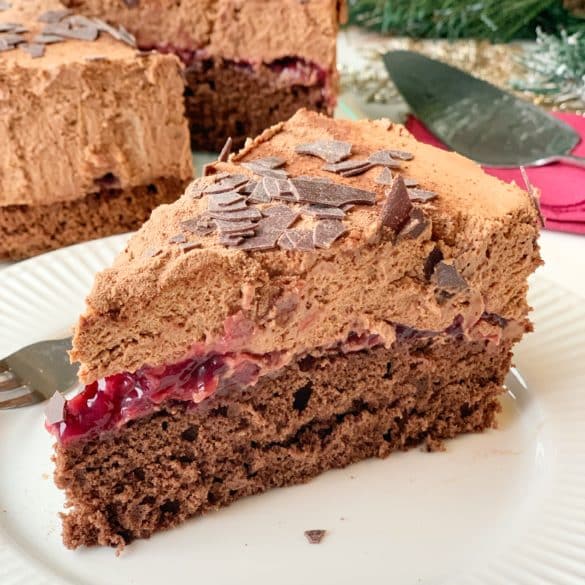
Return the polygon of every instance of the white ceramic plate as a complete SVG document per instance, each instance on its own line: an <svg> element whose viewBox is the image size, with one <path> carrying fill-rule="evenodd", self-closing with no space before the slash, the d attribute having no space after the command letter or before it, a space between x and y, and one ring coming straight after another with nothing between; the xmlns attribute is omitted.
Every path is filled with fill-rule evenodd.
<svg viewBox="0 0 585 585"><path fill-rule="evenodd" d="M499 430L449 441L447 452L429 454L415 450L324 474L307 485L278 490L243 500L224 510L190 522L177 529L131 545L119 558L111 549L68 551L61 545L59 515L64 499L52 482L51 439L43 427L42 405L18 411L0 412L0 585L72 584L76 585L225 584L373 583L412 584L583 584L585 580L585 313L578 298L536 276L530 293L537 330L518 347L516 361L530 389L505 398ZM33 341L67 332L81 310L95 271L109 264L126 239L123 235L66 248L13 266L0 272L0 356ZM329 530L321 545L308 545L302 532L314 528Z"/></svg>

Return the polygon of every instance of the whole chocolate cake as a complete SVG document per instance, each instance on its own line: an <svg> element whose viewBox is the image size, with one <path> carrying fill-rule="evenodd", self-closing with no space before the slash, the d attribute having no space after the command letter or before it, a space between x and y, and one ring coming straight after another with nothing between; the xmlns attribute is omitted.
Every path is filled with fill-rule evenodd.
<svg viewBox="0 0 585 585"><path fill-rule="evenodd" d="M479 166L456 154L418 143L404 128L386 121L338 121L302 109L291 120L269 129L235 155L224 152L176 203L158 208L111 267L98 275L76 330L72 358L80 362L84 391L67 401L56 395L47 410L47 426L56 438L56 483L67 492L68 511L63 520L65 545L122 545L268 488L304 482L326 470L422 444L432 450L459 433L485 430L494 426L513 345L528 330L527 279L540 262L537 244L539 213L531 194L486 175Z"/></svg>

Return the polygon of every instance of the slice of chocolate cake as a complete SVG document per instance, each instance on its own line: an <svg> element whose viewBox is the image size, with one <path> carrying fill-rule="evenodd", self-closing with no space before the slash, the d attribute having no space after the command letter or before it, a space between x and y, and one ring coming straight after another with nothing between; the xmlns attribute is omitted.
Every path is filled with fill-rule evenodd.
<svg viewBox="0 0 585 585"><path fill-rule="evenodd" d="M236 146L242 146L247 136L255 136L271 125L287 119L302 107L331 114L336 100L338 81L336 66L336 39L339 21L345 16L345 0L184 0L164 2L116 0L64 0L67 5L84 14L98 16L113 23L121 24L134 34L140 48L176 53L186 65L186 106L194 149L219 151L228 136L232 137Z"/></svg>
<svg viewBox="0 0 585 585"><path fill-rule="evenodd" d="M528 192L485 175L479 166L459 156L418 143L404 128L386 121L337 121L302 110L289 121L269 129L239 152L209 167L177 203L156 209L150 221L133 237L112 268L99 273L76 331L72 358L80 362L85 390L65 403L57 397L49 407L47 425L56 438L56 483L66 491L69 510L64 519L64 543L69 547L124 544L269 488L305 482L323 471L419 444L435 449L455 434L493 428L513 344L529 329L526 280L538 264L538 210Z"/></svg>
<svg viewBox="0 0 585 585"><path fill-rule="evenodd" d="M0 198L0 258L17 259L87 239L138 229L157 205L178 199L192 174L189 138L181 96L184 88L180 63L174 55L139 54L130 35L124 29L112 27L101 21L72 14L58 3L39 0L14 0L0 11Z"/></svg>

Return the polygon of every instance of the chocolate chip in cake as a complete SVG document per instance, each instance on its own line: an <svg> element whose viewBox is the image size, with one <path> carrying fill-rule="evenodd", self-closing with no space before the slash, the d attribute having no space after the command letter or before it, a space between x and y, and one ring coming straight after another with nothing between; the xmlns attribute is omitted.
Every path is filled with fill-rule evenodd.
<svg viewBox="0 0 585 585"><path fill-rule="evenodd" d="M204 189L204 193L211 194L221 193L234 190L239 187L248 182L248 176L240 174L231 175L229 174L220 178L220 174L216 178L216 182L210 185Z"/></svg>
<svg viewBox="0 0 585 585"><path fill-rule="evenodd" d="M443 261L439 261L435 267L431 279L431 281L437 285L441 289L450 292L456 292L464 289L468 287L466 280L460 275L455 266L448 264Z"/></svg>
<svg viewBox="0 0 585 585"><path fill-rule="evenodd" d="M39 15L37 19L39 22L50 23L58 23L66 17L73 13L68 9L62 9L60 10L49 10L44 12Z"/></svg>
<svg viewBox="0 0 585 585"><path fill-rule="evenodd" d="M228 137L224 145L217 158L217 162L225 162L227 161L232 150L233 142L232 138ZM124 1L128 2L131 0L126 0Z"/></svg>
<svg viewBox="0 0 585 585"><path fill-rule="evenodd" d="M230 211L229 208L225 209L225 208L221 211L210 211L209 216L215 219L219 219L227 221L239 221L248 219L253 220L260 219L262 216L260 212L256 209L251 207L243 209L234 211Z"/></svg>
<svg viewBox="0 0 585 585"><path fill-rule="evenodd" d="M381 217L382 225L388 227L398 233L408 221L413 206L408 196L408 193L403 180L399 175L394 180L388 192L382 208Z"/></svg>
<svg viewBox="0 0 585 585"><path fill-rule="evenodd" d="M287 229L278 240L279 246L283 249L297 250L302 251L312 251L315 247L313 240L313 230L295 229Z"/></svg>
<svg viewBox="0 0 585 585"><path fill-rule="evenodd" d="M389 153L391 157L398 160L409 161L413 159L414 157L415 156L411 153L406 151L389 149L387 152Z"/></svg>
<svg viewBox="0 0 585 585"><path fill-rule="evenodd" d="M56 424L64 420L64 411L66 402L64 396L59 392L55 392L51 398L48 402L44 412L46 419L46 424L51 425Z"/></svg>
<svg viewBox="0 0 585 585"><path fill-rule="evenodd" d="M398 169L402 167L399 161L394 159L391 154L391 151L387 150L381 150L373 153L368 157L368 161L373 164L383 166L394 169Z"/></svg>
<svg viewBox="0 0 585 585"><path fill-rule="evenodd" d="M346 159L351 155L352 145L346 142L331 140L320 140L315 142L297 145L295 148L295 152L299 154L303 154L317 157L329 163L337 163Z"/></svg>
<svg viewBox="0 0 585 585"><path fill-rule="evenodd" d="M353 159L355 160L346 160L338 163L326 164L321 169L329 172L341 174L352 171L357 171L358 173L362 173L372 168L372 164L366 160Z"/></svg>
<svg viewBox="0 0 585 585"><path fill-rule="evenodd" d="M311 396L313 391L313 384L309 382L294 392L293 399L293 409L294 409L300 412L304 411L308 405Z"/></svg>
<svg viewBox="0 0 585 585"><path fill-rule="evenodd" d="M340 220L326 220L318 221L313 230L313 238L314 246L318 248L328 248L342 235L348 230Z"/></svg>
<svg viewBox="0 0 585 585"><path fill-rule="evenodd" d="M28 53L33 59L43 57L45 50L45 45L41 44L30 43L20 44L20 49Z"/></svg>
<svg viewBox="0 0 585 585"><path fill-rule="evenodd" d="M248 198L248 202L257 203L267 203L271 201L271 197L266 191L264 185L263 180L257 182L254 189L251 194Z"/></svg>
<svg viewBox="0 0 585 585"><path fill-rule="evenodd" d="M412 189L408 189L408 194L411 201L422 202L427 202L437 197L437 193L431 191L420 189L414 188L410 188Z"/></svg>
<svg viewBox="0 0 585 585"><path fill-rule="evenodd" d="M302 179L296 178L291 181L296 190L300 201L328 206L339 207L347 203L366 204L375 204L375 193L351 187L347 185L343 185L329 182L316 181L311 179Z"/></svg>
<svg viewBox="0 0 585 585"><path fill-rule="evenodd" d="M336 219L341 220L345 217L345 213L343 209L318 205L309 205L301 209L302 213L316 217L318 219Z"/></svg>
<svg viewBox="0 0 585 585"><path fill-rule="evenodd" d="M436 266L444 257L442 252L436 245L431 251L425 261L423 268L424 274L426 279L430 280Z"/></svg>
<svg viewBox="0 0 585 585"><path fill-rule="evenodd" d="M421 209L415 208L410 211L410 218L408 222L400 232L399 237L405 239L415 239L422 235L428 226L429 222Z"/></svg>
<svg viewBox="0 0 585 585"><path fill-rule="evenodd" d="M390 169L385 166L380 173L375 179L375 182L379 184L388 186L392 184L393 180L393 175Z"/></svg>
<svg viewBox="0 0 585 585"><path fill-rule="evenodd" d="M187 240L184 234L180 233L173 236L167 241L172 244L178 244L185 243Z"/></svg>
<svg viewBox="0 0 585 585"><path fill-rule="evenodd" d="M310 530L305 530L304 534L310 544L320 544L322 541L326 533L326 530L320 529L312 529Z"/></svg>

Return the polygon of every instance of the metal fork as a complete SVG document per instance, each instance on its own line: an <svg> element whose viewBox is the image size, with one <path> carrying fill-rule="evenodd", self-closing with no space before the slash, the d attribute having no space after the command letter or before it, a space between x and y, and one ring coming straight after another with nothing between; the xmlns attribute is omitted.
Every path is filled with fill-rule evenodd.
<svg viewBox="0 0 585 585"><path fill-rule="evenodd" d="M33 344L21 349L0 361L0 410L18 408L35 404L47 400L57 391L64 393L74 388L77 383L77 365L72 365L69 360L68 351L71 347L72 337L63 339L44 341Z"/></svg>

